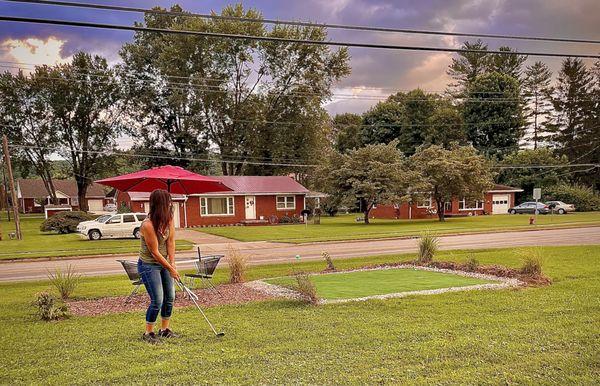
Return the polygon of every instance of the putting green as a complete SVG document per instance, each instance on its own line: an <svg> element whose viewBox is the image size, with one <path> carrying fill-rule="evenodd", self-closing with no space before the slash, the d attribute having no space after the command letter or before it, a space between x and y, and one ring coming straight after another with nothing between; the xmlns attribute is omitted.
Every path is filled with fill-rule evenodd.
<svg viewBox="0 0 600 386"><path fill-rule="evenodd" d="M311 275L310 279L315 285L319 297L323 299L348 299L395 293L466 286L491 283L490 281L447 273L436 272L406 268L394 269L371 270L342 273ZM264 280L268 283L290 287L294 285L295 279L290 276Z"/></svg>

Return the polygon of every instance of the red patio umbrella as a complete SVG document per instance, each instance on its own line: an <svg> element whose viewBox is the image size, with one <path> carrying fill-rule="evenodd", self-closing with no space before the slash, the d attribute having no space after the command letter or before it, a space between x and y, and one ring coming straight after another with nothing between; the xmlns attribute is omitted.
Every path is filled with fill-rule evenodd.
<svg viewBox="0 0 600 386"><path fill-rule="evenodd" d="M158 167L96 181L98 183L112 187L121 191L144 192L151 192L157 189L164 189L171 193L188 195L192 194L212 192L231 191L231 189L218 180L191 172L180 167L167 165L167 166Z"/></svg>

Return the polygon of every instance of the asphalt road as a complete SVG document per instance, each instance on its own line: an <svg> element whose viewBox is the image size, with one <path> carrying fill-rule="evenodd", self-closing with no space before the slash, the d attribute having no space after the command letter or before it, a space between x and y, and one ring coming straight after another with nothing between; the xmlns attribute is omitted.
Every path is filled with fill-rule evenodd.
<svg viewBox="0 0 600 386"><path fill-rule="evenodd" d="M294 261L298 254L302 260L321 259L321 253L326 250L333 258L343 258L404 253L416 251L417 239L385 239L383 240L366 240L303 244L298 245L281 243L261 242L230 242L247 256L251 264L280 263ZM440 248L445 250L460 249L481 249L526 246L548 246L600 244L600 227L578 228L475 234L440 237ZM63 268L70 264L81 274L88 276L124 273L120 265L115 261L118 256L47 261L21 261L0 263L0 282L45 279L48 273L58 267ZM203 254L224 254L230 243L221 239L218 243L202 244ZM190 268L196 255L194 251L177 253L178 267L183 268ZM120 258L136 260L135 255Z"/></svg>

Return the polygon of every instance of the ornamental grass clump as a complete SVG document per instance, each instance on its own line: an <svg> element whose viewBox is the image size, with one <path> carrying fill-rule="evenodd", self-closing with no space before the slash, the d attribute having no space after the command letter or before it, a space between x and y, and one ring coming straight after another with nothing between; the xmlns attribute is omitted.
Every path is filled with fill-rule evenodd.
<svg viewBox="0 0 600 386"><path fill-rule="evenodd" d="M37 316L42 320L46 321L50 321L57 320L65 318L69 316L69 314L67 306L53 295L47 292L41 292L36 295L36 299L33 303Z"/></svg>
<svg viewBox="0 0 600 386"><path fill-rule="evenodd" d="M49 271L48 277L51 283L57 290L59 294L62 299L69 299L77 287L81 280L81 275L77 274L73 266L69 264L67 268L64 272L58 267L53 273Z"/></svg>
<svg viewBox="0 0 600 386"><path fill-rule="evenodd" d="M469 254L468 256L467 254L467 260L464 265L464 269L469 272L476 272L480 264L473 254Z"/></svg>
<svg viewBox="0 0 600 386"><path fill-rule="evenodd" d="M435 236L429 232L424 232L421 236L418 243L418 250L417 263L422 264L428 264L432 262L434 257L437 252L439 248L439 239Z"/></svg>
<svg viewBox="0 0 600 386"><path fill-rule="evenodd" d="M238 248L234 248L230 244L227 249L227 253L229 269L229 283L233 284L240 283L244 283L247 269L247 260L246 256L242 254Z"/></svg>
<svg viewBox="0 0 600 386"><path fill-rule="evenodd" d="M328 252L322 252L322 256L324 259L327 265L327 270L330 271L335 271L336 269L334 264L332 258Z"/></svg>
<svg viewBox="0 0 600 386"><path fill-rule="evenodd" d="M538 277L542 275L542 270L543 260L541 251L538 249L526 249L521 252L522 260L522 265L520 269L520 273L526 276L533 277Z"/></svg>
<svg viewBox="0 0 600 386"><path fill-rule="evenodd" d="M307 273L299 272L294 274L296 281L296 291L300 293L302 299L308 304L317 305L319 301L315 285L310 279L310 277Z"/></svg>

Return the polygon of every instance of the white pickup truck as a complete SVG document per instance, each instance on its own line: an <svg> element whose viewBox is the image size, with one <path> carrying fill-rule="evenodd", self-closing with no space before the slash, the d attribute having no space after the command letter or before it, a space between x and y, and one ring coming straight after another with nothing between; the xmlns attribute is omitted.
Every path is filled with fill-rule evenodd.
<svg viewBox="0 0 600 386"><path fill-rule="evenodd" d="M85 221L78 224L77 231L81 237L93 240L99 240L102 238L126 238L130 237L139 238L141 222L148 216L144 213L122 213L124 214L103 215L92 221Z"/></svg>

